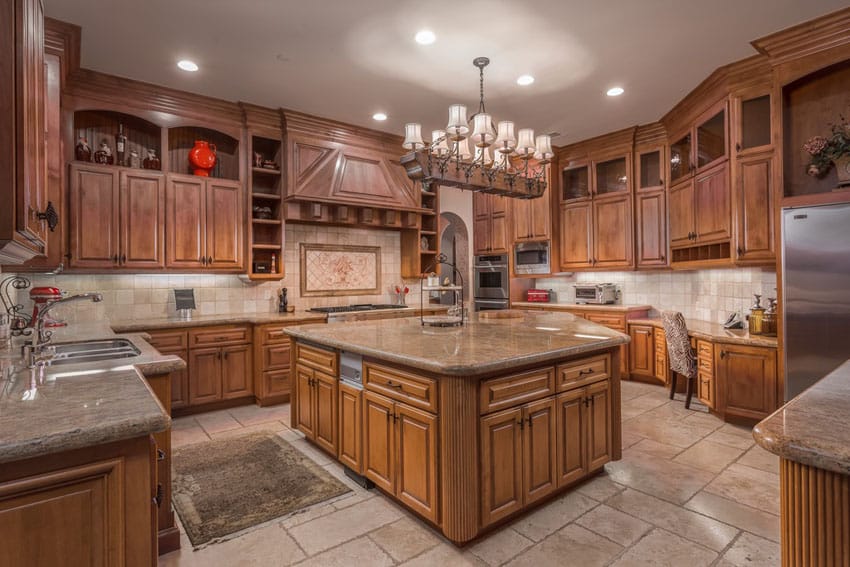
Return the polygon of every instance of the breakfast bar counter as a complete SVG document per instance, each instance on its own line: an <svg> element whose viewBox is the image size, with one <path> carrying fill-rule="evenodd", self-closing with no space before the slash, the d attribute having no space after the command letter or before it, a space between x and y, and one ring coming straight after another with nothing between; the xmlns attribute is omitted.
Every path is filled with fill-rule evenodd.
<svg viewBox="0 0 850 567"><path fill-rule="evenodd" d="M629 341L629 336L569 314L549 312L503 311L476 314L462 327L423 327L417 318L289 327L294 375L291 421L314 444L431 524L456 544L463 544L563 492L621 456L619 347ZM340 367L351 364L351 353L362 356L362 374ZM344 380L350 374L361 380Z"/></svg>

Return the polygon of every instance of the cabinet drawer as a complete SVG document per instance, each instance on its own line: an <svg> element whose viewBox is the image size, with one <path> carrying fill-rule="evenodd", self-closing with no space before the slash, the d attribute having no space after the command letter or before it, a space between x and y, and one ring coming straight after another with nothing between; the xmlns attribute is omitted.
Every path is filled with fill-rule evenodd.
<svg viewBox="0 0 850 567"><path fill-rule="evenodd" d="M698 357L697 362L698 371L702 373L713 374L713 362L702 357Z"/></svg>
<svg viewBox="0 0 850 567"><path fill-rule="evenodd" d="M290 383L290 369L283 369L281 370L276 370L263 372L264 388L265 394L270 396L275 395L281 395L290 393L291 388Z"/></svg>
<svg viewBox="0 0 850 567"><path fill-rule="evenodd" d="M710 362L713 358L713 344L707 341L701 340L697 340L697 356L700 358L704 358Z"/></svg>
<svg viewBox="0 0 850 567"><path fill-rule="evenodd" d="M337 376L337 357L336 352L300 343L296 347L296 359L298 363L324 372L333 376Z"/></svg>
<svg viewBox="0 0 850 567"><path fill-rule="evenodd" d="M189 331L189 344L190 348L217 346L246 343L250 342L250 333L247 326L219 326L203 328L193 329Z"/></svg>
<svg viewBox="0 0 850 567"><path fill-rule="evenodd" d="M364 369L364 381L366 388L383 394L389 397L428 411L436 413L438 409L437 390L437 383L435 379L409 373L397 369L371 364L367 364Z"/></svg>
<svg viewBox="0 0 850 567"><path fill-rule="evenodd" d="M272 344L289 342L289 337L284 330L285 326L271 326L267 327L262 327L260 334L260 338L261 344Z"/></svg>
<svg viewBox="0 0 850 567"><path fill-rule="evenodd" d="M610 377L610 355L603 355L574 361L559 365L557 368L557 390L560 392L578 387Z"/></svg>
<svg viewBox="0 0 850 567"><path fill-rule="evenodd" d="M150 336L148 342L158 350L167 349L186 349L188 345L188 334L186 330L178 331L147 331Z"/></svg>
<svg viewBox="0 0 850 567"><path fill-rule="evenodd" d="M624 317L615 315L611 315L594 313L589 313L585 315L587 320L600 324L618 331L625 332L626 326Z"/></svg>
<svg viewBox="0 0 850 567"><path fill-rule="evenodd" d="M266 346L262 347L262 358L263 370L268 370L286 368L290 367L290 357L291 351L289 343Z"/></svg>
<svg viewBox="0 0 850 567"><path fill-rule="evenodd" d="M503 409L548 396L555 392L555 367L545 367L525 372L484 381L480 386L480 399L481 413L483 414Z"/></svg>
<svg viewBox="0 0 850 567"><path fill-rule="evenodd" d="M654 340L655 348L656 352L666 354L667 347L666 346L666 337L665 332L661 329L654 329Z"/></svg>

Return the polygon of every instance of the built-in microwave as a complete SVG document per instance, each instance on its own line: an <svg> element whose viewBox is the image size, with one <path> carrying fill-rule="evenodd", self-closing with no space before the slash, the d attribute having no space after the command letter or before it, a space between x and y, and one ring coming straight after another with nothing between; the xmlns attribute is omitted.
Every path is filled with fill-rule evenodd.
<svg viewBox="0 0 850 567"><path fill-rule="evenodd" d="M514 273L518 275L528 275L551 274L550 259L550 245L549 241L540 241L538 242L528 242L516 243L514 247Z"/></svg>

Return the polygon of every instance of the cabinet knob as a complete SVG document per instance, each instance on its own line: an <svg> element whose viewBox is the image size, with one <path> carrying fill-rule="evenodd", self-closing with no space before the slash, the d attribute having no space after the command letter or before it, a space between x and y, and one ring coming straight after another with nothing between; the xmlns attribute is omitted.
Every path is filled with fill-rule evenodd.
<svg viewBox="0 0 850 567"><path fill-rule="evenodd" d="M158 461L162 461L165 460L165 456L166 456L165 452L161 449L157 449L157 459Z"/></svg>
<svg viewBox="0 0 850 567"><path fill-rule="evenodd" d="M721 350L720 355L721 359L724 359L727 355L727 351L723 350Z"/></svg>
<svg viewBox="0 0 850 567"><path fill-rule="evenodd" d="M515 423L518 425L519 425L520 429L524 429L524 425L525 423L524 419L521 419Z"/></svg>
<svg viewBox="0 0 850 567"><path fill-rule="evenodd" d="M213 260L211 256L208 256L207 259L207 265L211 265L213 262Z"/></svg>
<svg viewBox="0 0 850 567"><path fill-rule="evenodd" d="M200 262L203 266L204 265L206 264L206 260L205 257L201 256L200 258L199 256L199 264Z"/></svg>
<svg viewBox="0 0 850 567"><path fill-rule="evenodd" d="M117 254L114 254L112 258L113 263L118 263L118 260L119 258Z"/></svg>
<svg viewBox="0 0 850 567"><path fill-rule="evenodd" d="M736 143L736 151L739 152L741 151L741 147L740 143Z"/></svg>
<svg viewBox="0 0 850 567"><path fill-rule="evenodd" d="M744 251L743 250L740 246L736 249L738 257L739 256L743 256L744 255Z"/></svg>
<svg viewBox="0 0 850 567"><path fill-rule="evenodd" d="M38 220L47 222L48 227L51 232L54 232L59 222L59 216L54 207L51 201L48 201L47 207L46 207L44 212L35 211L35 215Z"/></svg>
<svg viewBox="0 0 850 567"><path fill-rule="evenodd" d="M660 255L660 260L663 262L667 261L666 260L665 255L663 254Z"/></svg>
<svg viewBox="0 0 850 567"><path fill-rule="evenodd" d="M119 261L123 264L126 263L126 254L122 254L121 256L121 260Z"/></svg>

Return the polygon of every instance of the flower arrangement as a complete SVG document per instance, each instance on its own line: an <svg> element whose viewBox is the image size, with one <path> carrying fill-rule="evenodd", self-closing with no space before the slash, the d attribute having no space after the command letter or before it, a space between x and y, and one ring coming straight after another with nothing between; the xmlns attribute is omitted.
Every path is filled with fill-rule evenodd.
<svg viewBox="0 0 850 567"><path fill-rule="evenodd" d="M801 148L811 156L811 161L807 169L808 174L815 177L825 175L837 160L850 158L850 124L844 117L840 115L840 122L831 126L831 133L830 137L816 136L809 139Z"/></svg>

